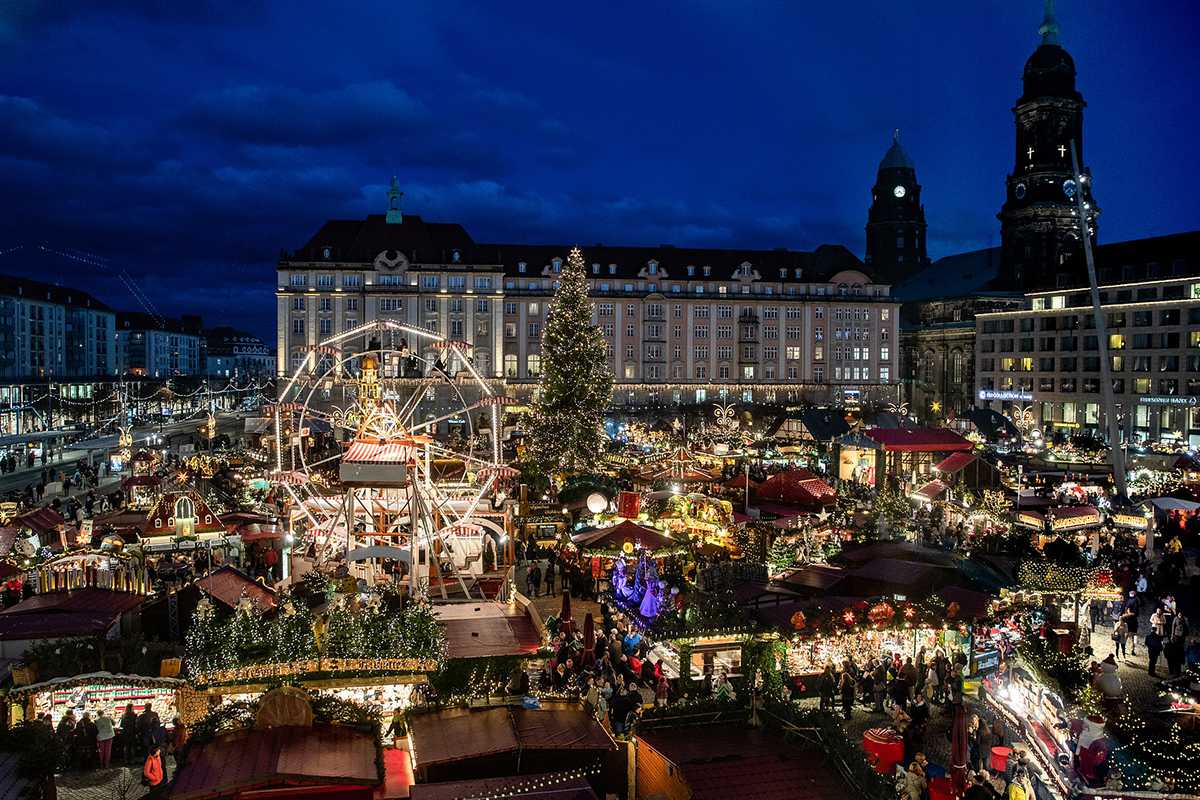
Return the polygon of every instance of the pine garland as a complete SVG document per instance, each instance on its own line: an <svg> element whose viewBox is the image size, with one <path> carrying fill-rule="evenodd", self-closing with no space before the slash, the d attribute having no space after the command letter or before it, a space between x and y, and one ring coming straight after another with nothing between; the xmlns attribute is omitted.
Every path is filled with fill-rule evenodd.
<svg viewBox="0 0 1200 800"><path fill-rule="evenodd" d="M542 360L543 372L534 406L530 433L534 457L547 472L572 473L591 468L598 462L604 442L603 415L611 400L613 375L606 353L607 347L601 331L593 322L593 306L589 298L583 253L574 247L561 273L560 283L550 307L542 339Z"/></svg>

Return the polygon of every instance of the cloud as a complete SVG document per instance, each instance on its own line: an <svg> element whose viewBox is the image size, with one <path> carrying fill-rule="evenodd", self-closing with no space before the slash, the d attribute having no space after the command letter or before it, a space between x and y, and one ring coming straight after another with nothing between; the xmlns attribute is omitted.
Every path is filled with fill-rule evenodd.
<svg viewBox="0 0 1200 800"><path fill-rule="evenodd" d="M429 114L423 103L387 79L347 85L337 89L306 91L291 87L248 84L233 86L196 96L186 116L186 120L219 137L258 144L283 145L348 145L363 141L394 136L406 126L423 122Z"/></svg>

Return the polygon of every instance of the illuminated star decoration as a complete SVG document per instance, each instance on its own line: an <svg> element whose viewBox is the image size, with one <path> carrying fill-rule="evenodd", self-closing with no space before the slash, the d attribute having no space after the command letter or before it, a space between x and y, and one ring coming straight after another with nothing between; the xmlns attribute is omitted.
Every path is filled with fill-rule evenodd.
<svg viewBox="0 0 1200 800"><path fill-rule="evenodd" d="M930 407L932 412L937 413L941 411L942 406L941 402L936 400L931 403Z"/></svg>

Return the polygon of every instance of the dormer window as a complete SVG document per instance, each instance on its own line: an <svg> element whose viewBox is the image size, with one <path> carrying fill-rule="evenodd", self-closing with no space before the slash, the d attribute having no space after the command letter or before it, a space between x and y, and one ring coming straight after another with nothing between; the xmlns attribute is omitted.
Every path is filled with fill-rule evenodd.
<svg viewBox="0 0 1200 800"><path fill-rule="evenodd" d="M711 267L709 266L704 266L703 269L703 275L707 277L711 275Z"/></svg>
<svg viewBox="0 0 1200 800"><path fill-rule="evenodd" d="M325 247L322 251L322 255L325 260L327 260L331 258L332 251L330 247Z"/></svg>
<svg viewBox="0 0 1200 800"><path fill-rule="evenodd" d="M648 272L652 275L657 274L658 270L658 264L655 260L648 261Z"/></svg>
<svg viewBox="0 0 1200 800"><path fill-rule="evenodd" d="M459 263L461 258L461 254L458 249L454 249L451 253L451 257L452 263Z"/></svg>
<svg viewBox="0 0 1200 800"><path fill-rule="evenodd" d="M719 295L723 295L727 294L727 287L723 285L721 285L718 289Z"/></svg>
<svg viewBox="0 0 1200 800"><path fill-rule="evenodd" d="M687 268L687 272L688 276L694 276L695 274L695 267L693 266L688 266Z"/></svg>
<svg viewBox="0 0 1200 800"><path fill-rule="evenodd" d="M779 270L779 275L781 279L786 279L787 277L787 272L786 268L783 268Z"/></svg>
<svg viewBox="0 0 1200 800"><path fill-rule="evenodd" d="M518 262L518 273L525 273L527 266L526 262Z"/></svg>
<svg viewBox="0 0 1200 800"><path fill-rule="evenodd" d="M597 263L593 263L592 266L592 273L595 274L599 274L600 270L600 265Z"/></svg>
<svg viewBox="0 0 1200 800"><path fill-rule="evenodd" d="M551 264L552 262L552 268L554 272L561 272L562 260L559 258L553 258Z"/></svg>
<svg viewBox="0 0 1200 800"><path fill-rule="evenodd" d="M609 264L608 267L608 271L610 275L615 275L616 271L616 265L614 264Z"/></svg>
<svg viewBox="0 0 1200 800"><path fill-rule="evenodd" d="M799 280L801 278L802 274L802 269L800 268L795 268L794 273L794 275L795 279Z"/></svg>

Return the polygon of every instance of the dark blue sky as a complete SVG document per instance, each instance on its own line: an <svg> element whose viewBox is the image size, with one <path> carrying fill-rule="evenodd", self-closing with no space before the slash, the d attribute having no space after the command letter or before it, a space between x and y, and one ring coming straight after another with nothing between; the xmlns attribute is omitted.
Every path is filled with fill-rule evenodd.
<svg viewBox="0 0 1200 800"><path fill-rule="evenodd" d="M398 174L408 210L431 220L459 221L479 240L812 248L822 242L844 243L861 256L870 186L893 127L899 127L924 189L932 257L996 243L1004 177L1013 160L1011 105L1020 92L1021 65L1036 45L1042 5L1036 0L797 2L562 3L358 2L45 2L7 0L0 8L0 249L0 269L89 288L118 309L138 306L113 270L44 254L27 245L94 253L126 269L165 315L195 312L273 337L273 265L279 249L300 246L324 219L383 210L386 180ZM1194 36L1200 14L1192 2L1063 1L1058 4L1063 42L1079 66L1079 86L1087 101L1085 158L1094 172L1103 241L1194 229L1198 222L1197 78L1200 62Z"/></svg>

